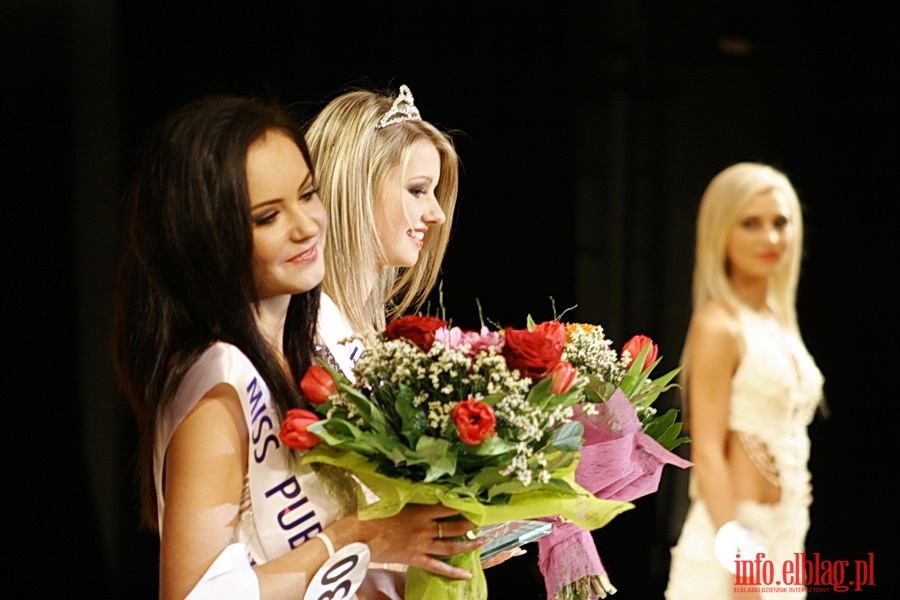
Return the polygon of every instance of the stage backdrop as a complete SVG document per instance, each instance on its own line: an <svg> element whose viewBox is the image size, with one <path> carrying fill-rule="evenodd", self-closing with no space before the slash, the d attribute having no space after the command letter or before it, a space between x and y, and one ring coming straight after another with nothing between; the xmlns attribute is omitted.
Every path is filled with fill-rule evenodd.
<svg viewBox="0 0 900 600"><path fill-rule="evenodd" d="M132 467L134 428L114 385L106 349L117 243L113 226L120 194L148 128L174 108L203 94L223 92L269 96L293 105L302 120L348 86L411 87L425 118L454 131L463 166L458 213L443 274L444 305L462 326L477 324L476 301L496 323L522 326L527 313L540 320L574 305L573 318L601 323L618 343L639 332L659 341L666 369L676 367L690 310L689 286L695 212L701 191L712 174L736 160L771 162L791 176L806 207L808 241L798 309L806 341L825 374L830 417L812 425L815 494L808 548L829 560L858 560L873 552L877 584L853 597L886 598L896 594L898 553L888 534L896 512L891 493L897 441L894 384L896 203L898 43L894 2L720 1L515 3L259 2L7 0L2 5L4 117L4 276L6 299L6 446L10 473L13 579L19 599L83 593L95 598L156 599L156 539L137 528ZM665 584L668 556L686 506L684 474L668 473L660 491L595 535L620 598L659 598ZM543 598L531 553L489 571L492 598Z"/></svg>

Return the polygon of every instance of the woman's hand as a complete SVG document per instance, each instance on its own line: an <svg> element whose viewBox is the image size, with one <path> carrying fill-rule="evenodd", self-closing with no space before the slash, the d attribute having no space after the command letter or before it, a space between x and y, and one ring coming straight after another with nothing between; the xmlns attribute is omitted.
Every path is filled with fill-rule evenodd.
<svg viewBox="0 0 900 600"><path fill-rule="evenodd" d="M373 562L390 563L400 563L421 568L437 574L456 579L468 579L472 576L467 570L451 566L438 558L477 550L485 544L487 540L477 539L469 540L464 536L476 527L471 521L460 517L458 511L439 505L408 505L393 517L368 521L360 521L354 517L347 518L357 520L354 529L360 533L353 539L347 539L346 543L357 540L364 541L369 545Z"/></svg>

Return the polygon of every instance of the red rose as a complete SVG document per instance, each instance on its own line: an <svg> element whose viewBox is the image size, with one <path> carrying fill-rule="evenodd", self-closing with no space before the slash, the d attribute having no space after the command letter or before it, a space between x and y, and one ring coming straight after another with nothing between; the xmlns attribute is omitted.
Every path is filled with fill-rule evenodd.
<svg viewBox="0 0 900 600"><path fill-rule="evenodd" d="M554 394L563 394L569 391L577 375L577 371L573 365L565 361L561 361L550 370L548 375L552 380L550 387L550 391Z"/></svg>
<svg viewBox="0 0 900 600"><path fill-rule="evenodd" d="M542 333L562 348L565 344L567 337L567 333L565 325L558 321L547 321L539 324L535 325L532 331L538 331Z"/></svg>
<svg viewBox="0 0 900 600"><path fill-rule="evenodd" d="M306 399L315 404L321 404L327 401L330 395L335 392L336 386L333 378L327 369L318 365L313 365L308 368L300 383L300 387Z"/></svg>
<svg viewBox="0 0 900 600"><path fill-rule="evenodd" d="M642 370L645 369L657 359L658 353L658 346L654 343L652 339L644 335L634 335L623 347L622 352L628 351L630 358L626 368L631 366L645 346L651 346L645 358Z"/></svg>
<svg viewBox="0 0 900 600"><path fill-rule="evenodd" d="M505 342L502 352L510 368L517 369L525 376L535 379L540 379L545 377L548 371L560 362L566 337L565 325L557 321L549 321L535 326L532 330L505 328Z"/></svg>
<svg viewBox="0 0 900 600"><path fill-rule="evenodd" d="M403 338L413 343L426 352L430 349L434 339L434 332L443 327L447 326L446 322L436 317L429 316L407 315L394 320L388 324L385 330L386 337L391 340Z"/></svg>
<svg viewBox="0 0 900 600"><path fill-rule="evenodd" d="M452 416L455 423L461 440L466 444L477 445L481 443L485 437L496 434L494 429L496 418L492 409L489 405L474 398L469 399L458 403L452 412Z"/></svg>
<svg viewBox="0 0 900 600"><path fill-rule="evenodd" d="M319 442L319 438L315 434L308 431L308 427L319 420L316 414L308 410L302 409L290 409L282 422L279 437L282 442L289 447L298 450L308 450L314 446Z"/></svg>

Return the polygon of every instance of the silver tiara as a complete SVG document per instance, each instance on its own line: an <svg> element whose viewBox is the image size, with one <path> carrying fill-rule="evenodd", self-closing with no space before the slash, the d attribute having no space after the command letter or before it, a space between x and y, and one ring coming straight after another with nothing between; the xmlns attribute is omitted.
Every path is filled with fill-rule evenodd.
<svg viewBox="0 0 900 600"><path fill-rule="evenodd" d="M409 88L405 85L400 85L399 92L391 107L382 117L376 126L377 130L398 123L408 121L422 121L421 116L419 111L414 104L414 99Z"/></svg>

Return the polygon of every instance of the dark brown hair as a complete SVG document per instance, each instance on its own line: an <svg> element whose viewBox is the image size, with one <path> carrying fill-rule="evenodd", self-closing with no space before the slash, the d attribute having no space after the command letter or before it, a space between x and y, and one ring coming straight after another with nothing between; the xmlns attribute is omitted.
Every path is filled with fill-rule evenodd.
<svg viewBox="0 0 900 600"><path fill-rule="evenodd" d="M311 169L308 148L294 118L281 108L261 101L231 96L214 96L195 101L172 114L153 132L125 198L121 219L121 251L115 301L112 354L118 381L136 419L139 432L137 467L141 493L143 523L155 530L157 523L157 505L153 477L153 452L159 409L166 405L189 367L211 345L220 340L236 346L253 362L271 391L274 403L281 412L304 404L295 381L311 362L320 288L292 297L284 330L284 347L291 372L287 374L255 326L254 307L258 300L252 267L253 242L246 174L247 149L271 129L280 131L293 138Z"/></svg>

